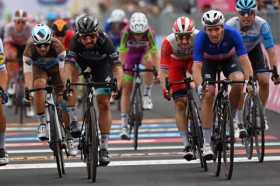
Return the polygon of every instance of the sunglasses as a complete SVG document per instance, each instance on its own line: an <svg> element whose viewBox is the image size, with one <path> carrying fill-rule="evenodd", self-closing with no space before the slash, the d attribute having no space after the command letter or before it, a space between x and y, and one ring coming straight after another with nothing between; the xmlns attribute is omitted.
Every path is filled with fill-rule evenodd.
<svg viewBox="0 0 280 186"><path fill-rule="evenodd" d="M189 40L191 38L191 34L187 33L188 34L185 33L183 34L175 34L175 37L179 40L183 40L184 39Z"/></svg>
<svg viewBox="0 0 280 186"><path fill-rule="evenodd" d="M48 48L50 45L50 43L40 43L42 44L37 44L35 45L37 49L38 48Z"/></svg>
<svg viewBox="0 0 280 186"><path fill-rule="evenodd" d="M64 37L66 34L66 32L58 32L53 34L57 37Z"/></svg>
<svg viewBox="0 0 280 186"><path fill-rule="evenodd" d="M15 23L18 24L25 24L27 22L23 20L16 20Z"/></svg>
<svg viewBox="0 0 280 186"><path fill-rule="evenodd" d="M86 40L88 36L90 39L94 39L98 37L98 34L96 33L92 33L88 34L80 34L79 36L82 40Z"/></svg>
<svg viewBox="0 0 280 186"><path fill-rule="evenodd" d="M238 15L245 16L249 16L254 14L254 11L253 10L250 10L246 11L241 11L237 12L240 14Z"/></svg>

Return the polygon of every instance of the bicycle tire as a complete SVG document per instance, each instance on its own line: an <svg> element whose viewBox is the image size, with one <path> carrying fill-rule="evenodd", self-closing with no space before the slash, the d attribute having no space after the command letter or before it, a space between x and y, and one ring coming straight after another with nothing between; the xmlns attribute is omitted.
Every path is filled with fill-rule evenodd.
<svg viewBox="0 0 280 186"><path fill-rule="evenodd" d="M248 159L251 159L253 154L253 117L254 119L253 112L253 107L252 109L253 102L252 98L250 95L246 95L244 102L243 111L243 120L244 126L247 132L247 135L245 139L243 139L243 142L245 147L245 151Z"/></svg>
<svg viewBox="0 0 280 186"><path fill-rule="evenodd" d="M216 98L213 111L214 111L213 123L212 132L212 147L214 154L213 164L215 168L215 175L217 178L220 174L221 168L221 152L222 150L220 138L221 132L221 111L220 100ZM207 165L207 162L206 163Z"/></svg>
<svg viewBox="0 0 280 186"><path fill-rule="evenodd" d="M229 102L225 102L223 108L223 114L224 118L222 126L222 139L223 145L222 149L223 165L225 171L224 171L226 179L230 180L232 176L234 163L234 147L235 139L234 134L233 119L231 111L231 107Z"/></svg>
<svg viewBox="0 0 280 186"><path fill-rule="evenodd" d="M132 101L132 106L131 108L133 117L134 137L134 150L137 150L138 146L138 139L139 131L139 127L141 124L143 117L143 112L142 101L141 90L140 88L136 88L133 94Z"/></svg>
<svg viewBox="0 0 280 186"><path fill-rule="evenodd" d="M201 168L205 168L204 169L206 172L208 169L206 164L205 166L205 162L204 159L202 155L203 140L203 136L201 126L198 124L201 123L200 120L198 108L194 101L191 100L190 102L190 106L189 107L191 111L192 125L191 127L192 131L192 137L194 138L193 141L195 146L195 150L199 157Z"/></svg>
<svg viewBox="0 0 280 186"><path fill-rule="evenodd" d="M88 169L90 170L89 174L92 182L96 182L97 169L98 165L98 144L99 146L98 140L97 125L97 121L96 112L93 106L90 106L89 110L90 118L88 119L89 123L87 123L89 126L89 130L88 132L89 136L89 140L86 142L90 143L87 145L88 149L88 160L89 160L87 164L89 166Z"/></svg>
<svg viewBox="0 0 280 186"><path fill-rule="evenodd" d="M58 129L55 127L57 126L55 116L55 110L54 106L50 105L49 107L48 105L48 109L50 121L51 141L52 139L51 143L54 143L55 147L53 151L56 161L58 174L61 179L62 175L63 173L64 175L65 171L64 164L63 155L61 147L61 142L58 138Z"/></svg>
<svg viewBox="0 0 280 186"><path fill-rule="evenodd" d="M265 153L265 122L264 118L263 107L261 103L260 97L257 94L254 98L255 108L256 109L254 113L256 113L256 117L255 115L256 121L255 119L256 123L254 125L254 137L256 152L258 159L259 162L263 162L264 157ZM260 119L257 119L258 118Z"/></svg>

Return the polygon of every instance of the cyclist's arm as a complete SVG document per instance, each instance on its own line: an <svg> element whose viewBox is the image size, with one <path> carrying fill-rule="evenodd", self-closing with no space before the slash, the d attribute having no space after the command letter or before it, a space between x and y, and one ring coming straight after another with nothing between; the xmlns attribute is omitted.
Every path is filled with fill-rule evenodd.
<svg viewBox="0 0 280 186"><path fill-rule="evenodd" d="M160 73L159 71L161 85L162 89L164 89L166 88L166 84L165 80L167 76L168 78L168 68L171 58L170 56L171 54L172 49L169 42L165 39L164 40L161 46L160 65Z"/></svg>
<svg viewBox="0 0 280 186"><path fill-rule="evenodd" d="M148 33L148 38L150 45L150 49L148 50L148 54L146 54L151 56L151 61L154 62L156 69L159 70L159 66L158 51L157 53L158 49L157 48L155 39L153 34L150 30Z"/></svg>
<svg viewBox="0 0 280 186"><path fill-rule="evenodd" d="M126 44L128 40L128 37L129 33L127 32L125 32L122 37L121 40L119 50L118 48L119 54L119 59L122 65L124 65L125 61L125 57L128 51L127 45Z"/></svg>
<svg viewBox="0 0 280 186"><path fill-rule="evenodd" d="M118 53L115 48L112 41L109 38L107 44L107 48L108 54L110 59L109 59L112 63L112 68L113 66L112 72L113 70L113 76L117 79L118 89L120 89L121 85L121 83L123 75L123 71L122 66L119 60L119 56Z"/></svg>
<svg viewBox="0 0 280 186"><path fill-rule="evenodd" d="M274 66L278 67L277 66L277 58L275 44L273 38L273 36L269 25L266 21L263 25L262 23L261 32L261 33L263 41L264 46L266 49L268 54L270 66L272 68Z"/></svg>
<svg viewBox="0 0 280 186"><path fill-rule="evenodd" d="M250 60L248 56L249 55L242 55L244 56L239 56L239 60L242 68L244 72L245 78L247 80L249 80L250 75L251 77L253 76L253 72Z"/></svg>
<svg viewBox="0 0 280 186"><path fill-rule="evenodd" d="M25 86L26 88L31 89L32 87L33 82L32 75L32 59L26 56L23 56L23 70L24 74Z"/></svg>
<svg viewBox="0 0 280 186"><path fill-rule="evenodd" d="M195 85L198 86L200 86L202 83L203 82L202 77L202 62L204 61L203 52L203 45L205 41L205 35L203 35L203 32L199 32L196 38L195 38L193 54L193 60L194 62L192 68L192 73Z"/></svg>

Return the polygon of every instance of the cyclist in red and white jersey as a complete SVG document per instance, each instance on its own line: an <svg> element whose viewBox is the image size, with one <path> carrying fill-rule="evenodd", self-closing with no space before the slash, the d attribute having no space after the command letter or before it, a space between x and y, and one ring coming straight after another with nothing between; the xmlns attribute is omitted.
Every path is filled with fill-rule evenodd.
<svg viewBox="0 0 280 186"><path fill-rule="evenodd" d="M28 39L32 36L31 35L32 26L27 23L27 19L28 15L26 11L20 9L15 11L12 22L8 23L5 27L4 36L4 42L3 40L4 45L5 55L6 65L8 73L8 80L11 84L8 90L9 96L11 97L15 92L15 88L13 81L15 81L14 79L18 73L19 67L19 61L22 57L23 52ZM12 104L11 99L9 99L10 101L6 104L9 106ZM28 115L32 115L32 113L27 113Z"/></svg>
<svg viewBox="0 0 280 186"><path fill-rule="evenodd" d="M173 33L170 34L166 37L164 39L161 46L160 71L160 76L162 88L163 96L168 100L170 100L170 95L166 89L165 80L167 76L170 82L179 81L183 80L191 71L192 66L193 62L192 55L193 46L193 42L195 35L199 32L195 28L193 21L187 17L183 16L176 19L172 28ZM175 103L176 117L176 124L179 131L183 139L184 149L184 158L187 160L192 160L194 156L190 146L188 138L187 123L186 109L187 103L187 86L182 84L178 85L171 86L171 92L173 99Z"/></svg>

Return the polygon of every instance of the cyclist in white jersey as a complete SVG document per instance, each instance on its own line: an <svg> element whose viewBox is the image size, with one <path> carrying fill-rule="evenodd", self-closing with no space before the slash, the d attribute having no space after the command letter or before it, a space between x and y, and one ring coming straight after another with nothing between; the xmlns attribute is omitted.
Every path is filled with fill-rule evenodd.
<svg viewBox="0 0 280 186"><path fill-rule="evenodd" d="M275 45L270 27L267 21L260 17L256 15L257 6L256 4L256 0L238 0L236 4L236 9L238 13L238 16L235 16L225 23L237 29L240 33L243 39L243 42L247 50L251 63L252 67L254 71L259 70L266 69L270 68L277 67L277 58ZM260 97L263 104L265 107L269 94L269 76L265 73L258 73L257 77L260 87ZM269 65L267 62L266 58L261 47L262 43L267 52L269 60ZM272 81L276 84L280 84L280 77L276 78L272 75ZM240 113L235 116L241 116L236 118L237 122L241 124L242 118L241 110ZM266 130L268 127L267 120L265 117L266 125Z"/></svg>

